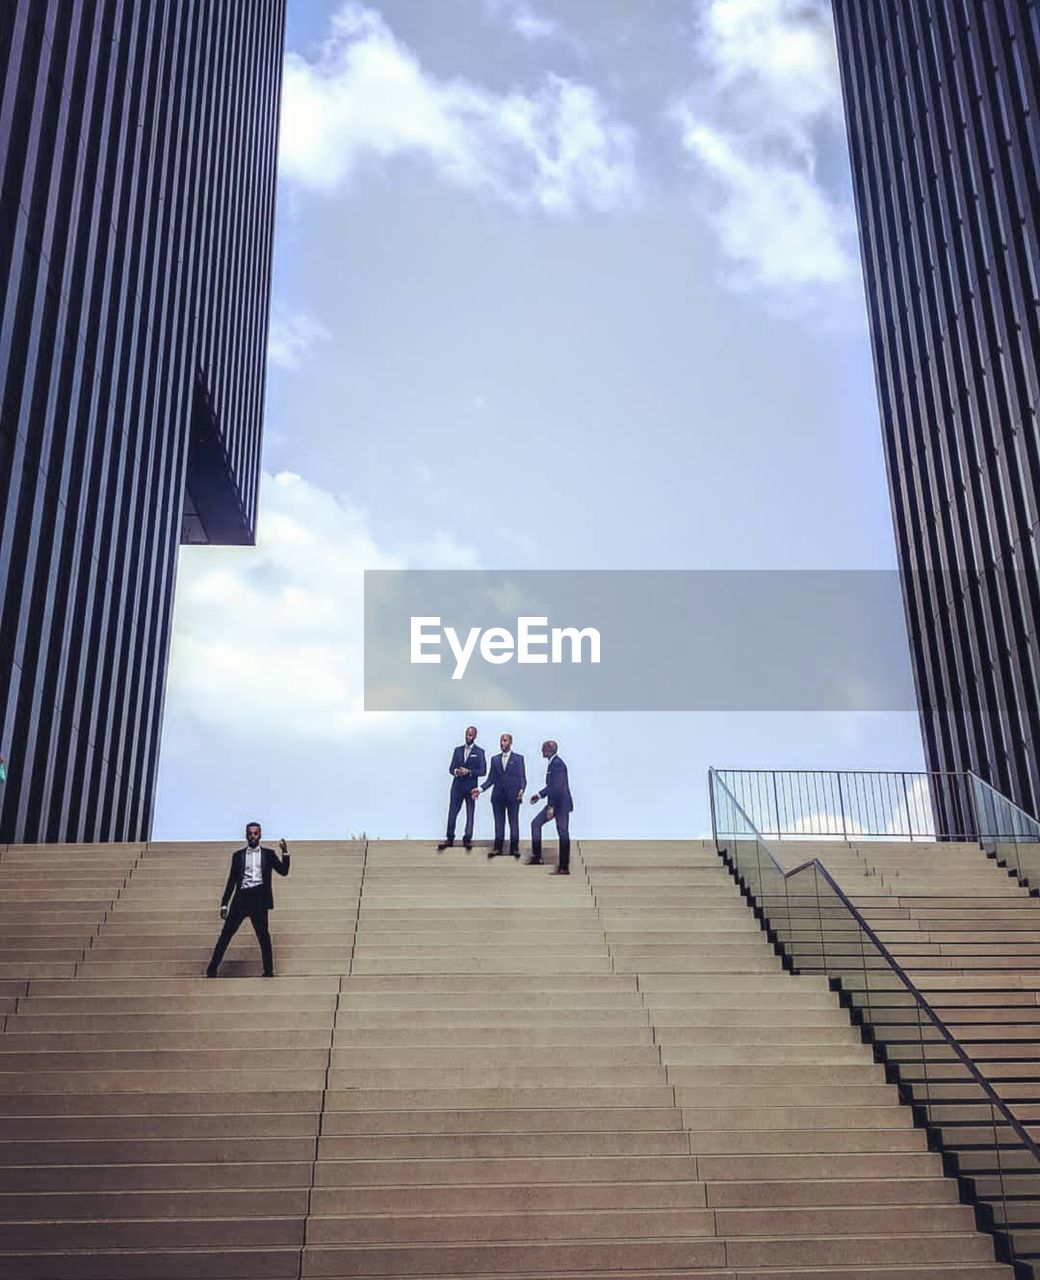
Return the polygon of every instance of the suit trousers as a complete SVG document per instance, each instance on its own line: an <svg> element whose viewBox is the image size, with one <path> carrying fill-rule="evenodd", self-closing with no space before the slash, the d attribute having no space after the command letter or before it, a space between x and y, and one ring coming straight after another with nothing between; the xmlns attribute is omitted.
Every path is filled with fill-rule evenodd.
<svg viewBox="0 0 1040 1280"><path fill-rule="evenodd" d="M454 841L458 816L464 801L466 812L464 842L468 843L472 841L474 825L475 802L471 794L475 782L467 778L458 780L452 784L447 822L446 835L448 841Z"/></svg>
<svg viewBox="0 0 1040 1280"><path fill-rule="evenodd" d="M532 857L539 860L542 852L542 830L547 821L555 821L559 846L558 865L562 870L569 870L570 841L569 832L569 811L565 812L554 811L553 818L548 818L548 804L534 818L531 825Z"/></svg>
<svg viewBox="0 0 1040 1280"><path fill-rule="evenodd" d="M209 966L210 970L216 972L229 944L244 921L249 918L260 946L264 973L273 973L273 954L268 922L268 912L263 887L251 889L237 890L234 895L223 928L215 946Z"/></svg>
<svg viewBox="0 0 1040 1280"><path fill-rule="evenodd" d="M491 801L494 820L494 848L500 851L504 850L505 823L508 815L510 833L510 852L516 852L519 848L519 821L520 801L515 798L498 797L493 790Z"/></svg>

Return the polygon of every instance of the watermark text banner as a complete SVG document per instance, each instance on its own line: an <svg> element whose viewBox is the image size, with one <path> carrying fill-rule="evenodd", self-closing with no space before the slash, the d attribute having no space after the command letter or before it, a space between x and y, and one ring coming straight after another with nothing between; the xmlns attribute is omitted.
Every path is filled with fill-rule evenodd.
<svg viewBox="0 0 1040 1280"><path fill-rule="evenodd" d="M841 711L911 711L916 707L899 576L895 571L447 571L379 570L365 573L365 709L372 710Z"/></svg>

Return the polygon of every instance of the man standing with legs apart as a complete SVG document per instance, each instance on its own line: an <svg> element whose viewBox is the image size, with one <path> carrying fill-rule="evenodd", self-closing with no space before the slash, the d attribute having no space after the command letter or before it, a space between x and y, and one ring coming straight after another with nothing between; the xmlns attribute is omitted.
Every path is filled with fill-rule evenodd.
<svg viewBox="0 0 1040 1280"><path fill-rule="evenodd" d="M206 977L215 978L228 945L245 919L249 918L260 945L264 977L274 977L272 947L268 924L268 912L273 909L272 872L288 877L290 869L290 856L285 839L280 840L281 858L274 850L261 846L261 825L254 822L246 826L246 846L233 853L229 875L221 903L220 914L225 922L206 971Z"/></svg>
<svg viewBox="0 0 1040 1280"><path fill-rule="evenodd" d="M543 798L547 800L545 808L534 817L531 828L532 848L531 865L542 864L541 848L542 829L547 822L555 820L559 846L558 865L553 874L568 875L570 846L569 827L569 818L574 806L570 790L567 766L557 754L557 742L548 740L542 744L542 755L547 761L546 784L542 791L534 793L531 798L531 803L536 804Z"/></svg>
<svg viewBox="0 0 1040 1280"><path fill-rule="evenodd" d="M466 822L463 844L468 852L472 846L475 803L472 792L479 778L487 773L486 757L482 748L476 745L477 730L475 726L468 726L465 731L465 743L454 750L449 768L452 778L446 834L446 839L438 845L438 852L453 847L458 813L464 802L466 807Z"/></svg>
<svg viewBox="0 0 1040 1280"><path fill-rule="evenodd" d="M474 800L491 786L491 801L494 818L494 843L488 858L503 854L506 817L508 813L510 832L510 855L519 859L519 811L526 785L526 776L524 758L512 750L513 739L511 734L503 733L500 739L501 754L493 756L487 780L481 787L473 789L472 796Z"/></svg>

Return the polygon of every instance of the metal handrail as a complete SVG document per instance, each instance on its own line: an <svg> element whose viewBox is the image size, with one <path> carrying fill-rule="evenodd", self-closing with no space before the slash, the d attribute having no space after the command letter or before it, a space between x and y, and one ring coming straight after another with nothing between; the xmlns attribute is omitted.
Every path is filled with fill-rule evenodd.
<svg viewBox="0 0 1040 1280"><path fill-rule="evenodd" d="M1012 827L1011 838L1021 841L1023 831L1040 832L1040 823L970 771L767 769L714 769L715 773L745 813L754 812L756 829L779 840L820 838L852 840L905 839L912 841L976 841L982 844L1000 840L1007 827Z"/></svg>
<svg viewBox="0 0 1040 1280"><path fill-rule="evenodd" d="M746 824L752 836L764 851L781 877L786 881L811 867L823 878L865 933L919 1007L927 1016L970 1075L1028 1151L1040 1162L1040 1148L978 1069L953 1034L932 1007L927 999L823 865L817 858L809 859L788 871L783 867L726 784L719 778L716 769L709 767L709 782L714 840L718 851L722 853L716 821L714 787L720 787Z"/></svg>

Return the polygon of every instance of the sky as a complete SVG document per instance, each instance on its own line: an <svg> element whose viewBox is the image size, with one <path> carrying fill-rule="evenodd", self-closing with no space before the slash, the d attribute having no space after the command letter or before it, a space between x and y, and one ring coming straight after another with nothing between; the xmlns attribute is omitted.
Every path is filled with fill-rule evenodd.
<svg viewBox="0 0 1040 1280"><path fill-rule="evenodd" d="M288 0L265 439L256 548L182 547L153 838L233 838L252 816L286 837L436 838L444 828L450 755L469 716L364 712L362 575L365 569L889 569L895 558L829 2L816 0ZM538 782L541 740L554 737L571 770L575 837L695 837L710 833L707 767L922 768L916 714L743 713L532 713L475 717L485 748L508 729ZM487 801L478 815L478 837L491 831Z"/></svg>

